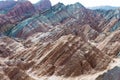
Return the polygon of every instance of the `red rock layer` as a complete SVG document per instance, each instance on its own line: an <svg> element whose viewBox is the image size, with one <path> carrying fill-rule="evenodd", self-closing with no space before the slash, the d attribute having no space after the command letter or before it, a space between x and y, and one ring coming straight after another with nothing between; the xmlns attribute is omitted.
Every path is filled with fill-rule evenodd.
<svg viewBox="0 0 120 80"><path fill-rule="evenodd" d="M12 28L13 25L22 20L33 15L35 11L34 6L32 5L33 4L28 1L22 1L24 2L19 2L14 6L12 10L11 10L6 14L2 16L0 16L0 23L1 27L0 28L0 32L4 32Z"/></svg>

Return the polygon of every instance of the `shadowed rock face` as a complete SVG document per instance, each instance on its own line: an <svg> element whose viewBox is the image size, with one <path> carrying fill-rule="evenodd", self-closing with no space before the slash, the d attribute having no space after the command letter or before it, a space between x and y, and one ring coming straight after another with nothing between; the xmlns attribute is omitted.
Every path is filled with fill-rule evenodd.
<svg viewBox="0 0 120 80"><path fill-rule="evenodd" d="M120 73L120 67L116 67L118 66L115 67L102 75L101 75L97 78L95 79L98 80L120 80L120 75L119 77Z"/></svg>
<svg viewBox="0 0 120 80"><path fill-rule="evenodd" d="M9 68L5 68L4 71L6 75L11 79L9 80L35 80L33 79L29 76L23 71L20 69L16 67L7 67Z"/></svg>
<svg viewBox="0 0 120 80"><path fill-rule="evenodd" d="M9 10L15 6L17 2L13 1L0 1L0 15L6 14Z"/></svg>

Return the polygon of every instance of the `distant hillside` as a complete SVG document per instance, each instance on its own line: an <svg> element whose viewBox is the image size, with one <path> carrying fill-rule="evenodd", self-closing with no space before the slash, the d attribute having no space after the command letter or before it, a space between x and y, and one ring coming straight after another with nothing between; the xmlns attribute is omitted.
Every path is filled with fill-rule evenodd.
<svg viewBox="0 0 120 80"><path fill-rule="evenodd" d="M95 7L91 7L88 9L94 9L92 10L98 9L102 9L107 10L119 8L120 7L108 6L97 6Z"/></svg>

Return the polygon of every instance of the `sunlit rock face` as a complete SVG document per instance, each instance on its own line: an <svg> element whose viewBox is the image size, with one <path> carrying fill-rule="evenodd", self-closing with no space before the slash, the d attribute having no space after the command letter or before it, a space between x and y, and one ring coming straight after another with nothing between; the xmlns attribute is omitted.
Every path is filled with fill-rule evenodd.
<svg viewBox="0 0 120 80"><path fill-rule="evenodd" d="M22 58L27 62L33 61L35 65L31 66L30 72L34 72L33 74L37 76L48 76L53 75L70 77L76 76L80 76L82 74L91 73L92 69L93 70L97 71L102 70L106 68L108 64L111 60L106 54L104 54L98 49L94 46L93 46L84 39L83 36L79 37L71 35L65 35L67 36L63 36L57 40L53 43L37 43L32 46L28 49L20 53L14 54L14 55L10 57L10 60L20 59Z"/></svg>
<svg viewBox="0 0 120 80"><path fill-rule="evenodd" d="M120 51L120 30L118 30L112 33L101 42L99 44L97 47L102 51L107 54L113 56L117 56L117 55Z"/></svg>
<svg viewBox="0 0 120 80"><path fill-rule="evenodd" d="M103 53L93 45L86 40L86 38L84 38L84 35L76 36L71 34L69 35L63 36L51 43L47 42L42 43L40 42L34 43L30 45L32 46L22 48L22 46L17 47L19 42L15 43L17 41L11 40L8 38L7 37L2 39L1 42L6 42L8 45L5 47L10 46L9 49L15 53L10 55L9 55L8 59L4 59L4 57L1 59L3 59L0 63L0 67L2 67L1 71L0 71L2 79L6 78L9 80L15 80L13 79L22 80L36 80L43 76L63 76L67 78L72 77L77 77L83 74L87 74L94 73L97 71L100 71L106 69L108 65L111 60L109 56ZM6 53L11 53L9 52L8 52ZM35 78L36 76L37 78L37 79ZM20 41L19 43L21 43ZM26 45L25 43L24 45ZM18 50L19 49L21 50Z"/></svg>
<svg viewBox="0 0 120 80"><path fill-rule="evenodd" d="M31 2L26 0L22 1L18 0L20 1L0 1L0 11L1 9L0 14L1 14L0 17L0 32L5 33L6 35L10 33L11 29L15 27L17 24L25 19L30 17L34 14L36 14L39 9L35 9L35 7ZM48 7L44 6L43 7L43 3L47 5L50 3L50 1L45 1L45 2L43 1L45 0L41 1L35 5L39 4L37 5L41 5L41 6L37 6L42 9L41 12L45 10L50 8L51 7L51 3ZM23 27L19 28L19 29L23 29L21 28ZM46 3L48 2L48 4ZM41 4L42 2L42 5ZM24 24L25 26L25 23Z"/></svg>

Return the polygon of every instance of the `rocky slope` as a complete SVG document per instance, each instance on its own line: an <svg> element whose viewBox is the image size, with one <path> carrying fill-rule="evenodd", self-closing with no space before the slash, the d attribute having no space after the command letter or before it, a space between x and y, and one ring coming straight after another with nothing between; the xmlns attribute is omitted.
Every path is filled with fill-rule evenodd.
<svg viewBox="0 0 120 80"><path fill-rule="evenodd" d="M18 3L16 3L15 7L11 10L6 14L0 16L3 20L1 19L3 26L0 27L0 32L4 32L9 36L6 36L2 33L0 33L0 79L5 80L109 80L111 77L111 80L119 80L119 66L120 62L119 58L120 50L120 45L119 14L119 10L112 10L106 11L102 10L95 10L95 11L87 9L79 3L77 3L65 6L63 3L59 3L48 9L51 5L49 0L40 1L50 6L45 8L41 7L38 12L34 14L35 9L33 5L29 1L25 1ZM3 16L7 16L6 19L12 21L16 20L17 24L11 28L11 25L5 24ZM26 17L25 14L29 15L28 14L29 10L33 16ZM13 16L19 15L14 20ZM41 9L45 9L45 11L41 13ZM42 3L36 6L42 6ZM117 74L113 76L111 73ZM22 18L23 20L19 22ZM8 18L12 16L12 18Z"/></svg>
<svg viewBox="0 0 120 80"><path fill-rule="evenodd" d="M98 48L105 53L112 56L113 54L113 56L117 56L120 51L120 30L118 30L112 33L101 42L99 44L97 47Z"/></svg>
<svg viewBox="0 0 120 80"><path fill-rule="evenodd" d="M120 10L118 7L117 9L111 10L104 10L98 9L100 10L94 10L97 12L102 14L102 15L106 20L102 26L105 28L101 29L105 32L111 32L117 30L115 29L119 29L120 25L119 27L120 21Z"/></svg>
<svg viewBox="0 0 120 80"><path fill-rule="evenodd" d="M99 23L100 22L102 17L98 14L97 14L94 12L85 8L84 6L79 3L76 3L72 5L65 6L64 4L60 3L57 4L50 9L34 16L30 18L23 21L14 27L8 35L11 36L23 38L25 38L29 36L34 33L39 32L46 32L50 29L55 27L52 26L62 25L73 26L82 25L82 26L86 24L90 25L91 28L97 32L98 32L101 30L97 27L96 27ZM74 24L70 24L71 21ZM97 23L94 23L95 22Z"/></svg>
<svg viewBox="0 0 120 80"><path fill-rule="evenodd" d="M72 35L68 35L62 37L53 43L38 43L33 45L29 48L26 50L24 50L13 55L9 57L9 60L5 61L5 64L9 67L6 69L11 70L7 74L5 70L5 72L8 77L12 80L13 76L18 79L17 75L12 75L9 73L16 73L13 71L17 70L18 74L19 72L20 74L19 69L24 70L28 70L26 74L28 73L38 77L39 79L41 75L42 76L50 76L52 75L70 77L79 76L82 74L86 74L97 71L105 69L110 61L111 61L110 57L105 54L104 54L98 49L85 40L84 39L81 35L81 37L74 36ZM20 69L12 68L10 68L10 66L15 66L19 68ZM20 79L23 80L25 79ZM26 78L25 80L27 80ZM94 70L96 71L93 71Z"/></svg>
<svg viewBox="0 0 120 80"><path fill-rule="evenodd" d="M49 2L48 0L48 4L46 4L47 3L47 1L43 2L43 1L38 3L39 7L38 5L39 9L35 9L34 5L29 1L25 0L27 1L2 1L0 2L1 14L2 12L5 14L0 15L0 32L7 34L11 32L9 31L16 25L23 20L27 18L32 16L32 15L37 13L37 11L39 12L40 7L42 10L40 11L45 11L43 10L47 9L51 7L51 5L50 0ZM44 6L43 6L45 3L47 6L49 3L50 5L48 7ZM42 5L41 5L41 3L44 4ZM5 5L2 5L3 4Z"/></svg>
<svg viewBox="0 0 120 80"><path fill-rule="evenodd" d="M69 25L63 25L54 27L54 28L49 30L48 32L42 33L38 33L34 34L26 39L25 44L26 42L26 44L30 42L34 43L41 42L53 42L55 40L59 39L61 36L71 34L78 36L85 36L83 37L88 39L91 38L95 38L99 33L88 25L86 25L82 26L71 21L72 22L68 23ZM71 25L70 27L70 23Z"/></svg>
<svg viewBox="0 0 120 80"><path fill-rule="evenodd" d="M45 80L45 79L49 80L54 79L65 80L69 79L70 80L74 80L75 78L72 77L76 77L76 79L77 80L87 80L85 79L81 79L84 77L79 77L80 75L87 74L92 74L102 70L105 70L112 59L110 54L108 57L107 53L111 52L109 51L106 53L107 48L105 48L105 51L102 47L98 47L97 49L97 46L90 42L89 43L85 37L84 39L84 35L78 35L80 36L72 35L71 34L69 35L63 36L57 40L55 40L51 42L40 42L23 44L26 45L25 47L16 53L12 54L11 56L6 59L2 58L1 67L1 74L2 78L7 78L11 80L15 79L26 80L38 80L40 79ZM115 32L110 34L105 40L110 41L105 44L104 46L103 42L102 42L96 45L101 46L101 44L105 47L109 47L109 44L112 43L113 45L116 44L117 41L120 41L120 38L112 35L119 35L119 31L117 31ZM118 43L119 44L112 47L115 49L115 50L111 50L113 54L112 55L116 56L116 50L119 51L120 51L119 49L120 48L115 48L120 44ZM13 48L12 48L11 47L11 51L18 50ZM113 42L109 42L114 38L115 39ZM3 40L0 42L8 42L2 39ZM13 75L17 72L19 74L15 75ZM32 46L27 47L28 44ZM17 41L15 41L11 43L15 43ZM21 48L22 47L18 46L19 47L18 49ZM12 75L11 75L12 73L14 74ZM15 44L14 47L16 46ZM91 79L86 79L89 80ZM51 79L50 77L51 75Z"/></svg>
<svg viewBox="0 0 120 80"><path fill-rule="evenodd" d="M13 54L20 52L22 50L24 50L24 48L23 44L16 40L14 40L6 36L4 36L0 38L0 57L7 57Z"/></svg>
<svg viewBox="0 0 120 80"><path fill-rule="evenodd" d="M5 14L1 16L0 17L0 26L1 24L0 28L0 32L6 32L6 31L11 29L12 27L13 26L18 22L32 15L35 11L35 10L32 4L28 1L23 1L25 2L17 2L15 6Z"/></svg>

